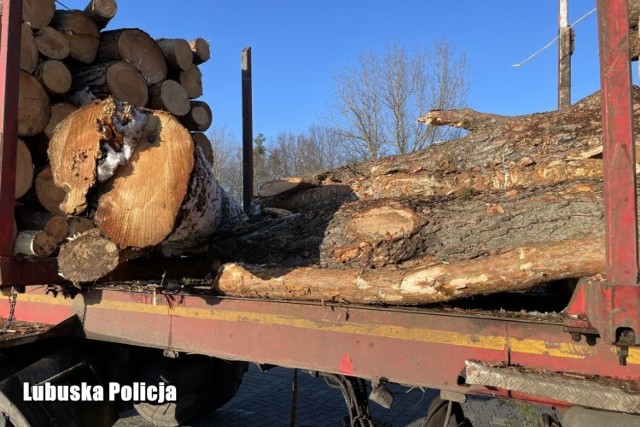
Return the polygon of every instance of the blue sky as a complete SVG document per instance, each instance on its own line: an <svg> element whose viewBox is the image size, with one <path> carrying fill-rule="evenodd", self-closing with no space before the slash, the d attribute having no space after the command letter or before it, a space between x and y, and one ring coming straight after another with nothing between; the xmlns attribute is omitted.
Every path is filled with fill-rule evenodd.
<svg viewBox="0 0 640 427"><path fill-rule="evenodd" d="M189 1L147 0L125 1L120 0L118 14L106 29L137 27L155 37L205 38L211 42L211 61L202 65L204 92L202 99L212 106L216 125L227 125L239 139L241 135L240 51L247 46L252 46L254 130L272 138L282 131L300 132L322 121L328 104L332 101L334 73L357 61L358 55L365 52L382 52L388 43L396 43L410 50L417 44L429 48L436 39L446 39L467 56L470 107L481 111L513 115L556 109L557 45L553 45L523 67L511 67L543 46L557 35L558 1L554 0L489 1L483 2L464 0L453 2L421 0L378 1L344 0L309 1L305 0L236 1L195 0ZM576 46L572 61L573 73L572 99L576 101L600 88L596 24L596 13L576 25ZM571 0L568 19L574 21L595 7L595 0ZM71 8L84 8L88 0L65 0L64 4Z"/></svg>

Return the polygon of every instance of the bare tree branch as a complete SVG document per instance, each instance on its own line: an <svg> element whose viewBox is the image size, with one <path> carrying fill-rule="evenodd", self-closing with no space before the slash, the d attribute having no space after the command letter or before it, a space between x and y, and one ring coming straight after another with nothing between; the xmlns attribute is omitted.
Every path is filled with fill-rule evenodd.
<svg viewBox="0 0 640 427"><path fill-rule="evenodd" d="M398 45L389 45L382 55L370 53L361 55L356 67L348 68L334 76L336 101L333 126L351 150L356 159L361 160L396 153L406 153L424 148L432 142L458 137L461 132L457 129L432 127L418 124L415 120L426 111L434 109L455 109L463 107L467 93L465 56L458 54L450 44L444 41L437 41L431 50L417 47L411 54Z"/></svg>

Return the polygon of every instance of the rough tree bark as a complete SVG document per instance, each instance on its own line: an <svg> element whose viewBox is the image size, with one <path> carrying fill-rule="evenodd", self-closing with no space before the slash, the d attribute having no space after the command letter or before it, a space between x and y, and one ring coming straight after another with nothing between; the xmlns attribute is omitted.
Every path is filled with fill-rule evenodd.
<svg viewBox="0 0 640 427"><path fill-rule="evenodd" d="M211 241L212 254L229 263L220 272L214 287L226 295L362 303L425 304L473 295L523 289L560 279L590 276L604 273L604 221L600 127L600 101L597 93L566 110L515 117L496 116L468 110L431 112L422 119L431 125L457 125L471 132L462 138L432 146L420 152L353 165L313 176L281 180L261 188L261 205L289 210L291 214L269 215L270 210L261 218L216 237ZM636 92L635 114L640 106Z"/></svg>
<svg viewBox="0 0 640 427"><path fill-rule="evenodd" d="M604 271L604 243L600 238L564 241L525 248L518 248L503 254L455 263L408 269L379 269L375 270L347 269L328 269L315 267L288 268L239 264L233 263L223 265L211 287L219 293L228 296L298 301L314 301L365 304L424 305L466 297L508 291L526 290L539 285L568 278L596 276Z"/></svg>
<svg viewBox="0 0 640 427"><path fill-rule="evenodd" d="M468 135L445 143L435 144L423 150L402 156L392 156L298 178L312 187L346 185L360 199L413 196L422 197L488 189L505 189L533 182L555 182L574 177L600 175L600 170L593 170L599 163L580 162L586 158L601 157L601 127L600 94L596 93L563 110L511 117L482 113L471 110L432 111L421 119L430 125L454 125L470 131ZM290 209L297 204L290 194L283 198L274 197L261 199L264 205ZM640 91L636 88L634 92L634 110L636 117L640 119Z"/></svg>

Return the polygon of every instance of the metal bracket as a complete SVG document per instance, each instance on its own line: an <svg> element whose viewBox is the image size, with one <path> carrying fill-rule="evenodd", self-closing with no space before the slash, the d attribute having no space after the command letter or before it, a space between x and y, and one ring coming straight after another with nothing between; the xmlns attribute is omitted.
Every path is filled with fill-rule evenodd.
<svg viewBox="0 0 640 427"><path fill-rule="evenodd" d="M572 335L573 341L579 341L583 335L594 343L596 338L600 337L609 344L616 345L620 348L619 356L621 364L625 365L624 347L640 345L640 317L634 302L640 300L640 286L633 284L614 284L592 280L583 280L579 283L567 308L564 324L564 330Z"/></svg>

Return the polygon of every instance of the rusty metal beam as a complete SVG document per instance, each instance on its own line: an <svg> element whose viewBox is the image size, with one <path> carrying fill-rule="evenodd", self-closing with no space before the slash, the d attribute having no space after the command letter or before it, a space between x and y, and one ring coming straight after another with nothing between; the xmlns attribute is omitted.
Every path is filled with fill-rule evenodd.
<svg viewBox="0 0 640 427"><path fill-rule="evenodd" d="M107 289L83 291L72 299L45 295L43 289L29 287L17 297L16 319L46 323L56 323L75 314L81 318L85 336L93 339L210 355L230 359L243 360L369 378L384 377L393 382L474 393L494 393L481 387L467 389L458 384L465 360L479 360L485 363L521 366L526 368L614 377L623 380L640 379L640 350L630 349L627 366L620 366L614 348L602 341L573 343L560 322L454 314L422 309L379 309L366 307L276 302L272 301L223 299L205 295L185 295L117 291ZM9 302L0 298L0 313L6 313Z"/></svg>

